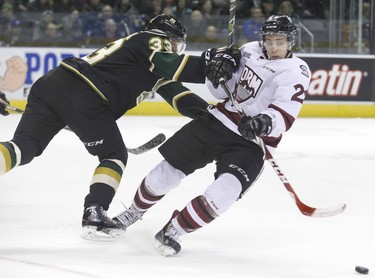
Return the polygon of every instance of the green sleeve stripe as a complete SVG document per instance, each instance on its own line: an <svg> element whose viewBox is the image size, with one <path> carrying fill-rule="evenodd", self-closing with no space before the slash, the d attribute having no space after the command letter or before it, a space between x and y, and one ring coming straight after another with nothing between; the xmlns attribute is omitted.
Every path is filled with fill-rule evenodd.
<svg viewBox="0 0 375 278"><path fill-rule="evenodd" d="M190 55L185 55L180 65L176 71L172 79L173 80L178 80L179 77L181 73L185 67Z"/></svg>
<svg viewBox="0 0 375 278"><path fill-rule="evenodd" d="M185 58L185 54L180 56L174 53L162 52L154 52L150 57L150 61L153 65L149 68L152 72L165 78L171 80L176 80L181 73L187 62L188 58L189 57Z"/></svg>

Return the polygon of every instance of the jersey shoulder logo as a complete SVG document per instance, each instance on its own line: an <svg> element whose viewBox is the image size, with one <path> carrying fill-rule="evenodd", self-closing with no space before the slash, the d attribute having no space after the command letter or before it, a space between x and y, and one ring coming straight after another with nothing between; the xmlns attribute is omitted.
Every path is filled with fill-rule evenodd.
<svg viewBox="0 0 375 278"><path fill-rule="evenodd" d="M309 73L308 68L304 65L300 65L300 69L302 70L301 73L305 76L309 78Z"/></svg>
<svg viewBox="0 0 375 278"><path fill-rule="evenodd" d="M237 90L237 95L238 101L244 101L247 99L252 98L250 97L255 98L261 87L263 83L263 81L250 67L246 66L245 66L242 72L238 83Z"/></svg>

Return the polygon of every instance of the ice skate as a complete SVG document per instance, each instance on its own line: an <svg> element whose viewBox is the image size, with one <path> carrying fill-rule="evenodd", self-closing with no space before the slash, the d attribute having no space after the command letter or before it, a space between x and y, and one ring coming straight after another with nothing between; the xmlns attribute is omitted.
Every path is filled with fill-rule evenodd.
<svg viewBox="0 0 375 278"><path fill-rule="evenodd" d="M127 228L128 227L136 222L136 221L141 220L144 213L138 210L133 206L135 205L131 205L130 208L126 208L126 210L113 218L111 219L116 222L118 227L123 230L126 230Z"/></svg>
<svg viewBox="0 0 375 278"><path fill-rule="evenodd" d="M118 224L114 221L108 217L106 211L99 204L93 204L85 208L82 220L82 230L81 237L88 240L108 240L121 238L123 235L123 230L119 228Z"/></svg>
<svg viewBox="0 0 375 278"><path fill-rule="evenodd" d="M178 232L175 230L171 222L171 220L180 212L176 210L173 214L170 221L164 226L162 230L158 232L155 236L155 247L158 253L163 256L171 256L176 254L180 252L181 248L181 246L179 243Z"/></svg>

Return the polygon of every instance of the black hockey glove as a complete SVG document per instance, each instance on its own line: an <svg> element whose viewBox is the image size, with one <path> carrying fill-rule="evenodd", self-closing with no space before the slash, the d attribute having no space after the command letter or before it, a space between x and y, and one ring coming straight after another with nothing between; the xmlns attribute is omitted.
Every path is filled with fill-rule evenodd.
<svg viewBox="0 0 375 278"><path fill-rule="evenodd" d="M238 125L238 129L241 134L244 138L248 140L252 140L255 139L255 136L261 137L269 134L272 130L272 122L271 118L267 115L263 114L259 114L254 117L246 116L245 116L241 119Z"/></svg>
<svg viewBox="0 0 375 278"><path fill-rule="evenodd" d="M6 104L2 103L4 102L8 104L9 104L9 102L6 98L5 94L4 93L0 91L0 100L1 98L0 105L0 114L4 116L10 115L9 114L8 110L7 112L6 109Z"/></svg>
<svg viewBox="0 0 375 278"><path fill-rule="evenodd" d="M212 54L213 58L212 59L205 68L205 74L208 79L213 83L214 88L218 88L220 79L224 77L224 80L228 80L232 78L233 73L237 70L240 64L241 56L240 51L236 48L229 48L223 47L218 49Z"/></svg>
<svg viewBox="0 0 375 278"><path fill-rule="evenodd" d="M215 53L216 53L217 49L217 48L210 48L206 50L202 53L201 58L201 59L205 60L204 61L206 67L209 63L213 58Z"/></svg>

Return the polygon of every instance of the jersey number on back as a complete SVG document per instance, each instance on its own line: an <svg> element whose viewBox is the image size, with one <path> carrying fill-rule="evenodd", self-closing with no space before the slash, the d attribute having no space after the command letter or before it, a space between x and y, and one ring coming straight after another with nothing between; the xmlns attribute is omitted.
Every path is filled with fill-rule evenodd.
<svg viewBox="0 0 375 278"><path fill-rule="evenodd" d="M84 57L82 59L89 63L91 65L95 64L99 62L109 56L120 48L121 48L123 44L126 40L126 38L123 38L110 43L109 43L103 47Z"/></svg>

